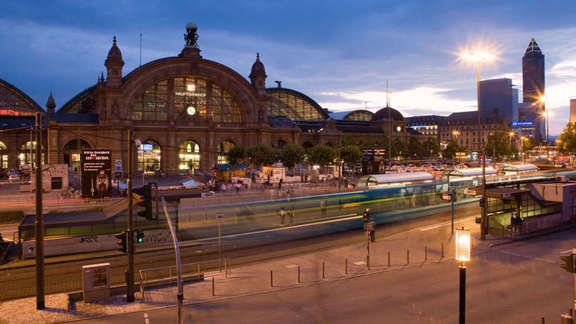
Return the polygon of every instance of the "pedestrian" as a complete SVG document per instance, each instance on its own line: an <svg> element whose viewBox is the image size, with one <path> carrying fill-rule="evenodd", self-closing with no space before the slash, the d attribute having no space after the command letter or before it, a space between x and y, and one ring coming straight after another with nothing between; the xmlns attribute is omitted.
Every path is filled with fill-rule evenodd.
<svg viewBox="0 0 576 324"><path fill-rule="evenodd" d="M291 207L289 213L289 217L290 225L293 225L294 218L295 214L295 210L294 207Z"/></svg>
<svg viewBox="0 0 576 324"><path fill-rule="evenodd" d="M283 179L282 177L279 181L278 185L278 189L281 190L282 189Z"/></svg>
<svg viewBox="0 0 576 324"><path fill-rule="evenodd" d="M279 210L279 214L281 219L281 223L283 226L285 218L286 214L285 208L283 207Z"/></svg>

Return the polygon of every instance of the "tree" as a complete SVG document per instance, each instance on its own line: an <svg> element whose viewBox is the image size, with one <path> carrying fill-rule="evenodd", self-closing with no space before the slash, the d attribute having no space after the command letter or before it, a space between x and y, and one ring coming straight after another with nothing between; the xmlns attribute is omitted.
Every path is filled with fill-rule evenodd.
<svg viewBox="0 0 576 324"><path fill-rule="evenodd" d="M346 146L342 146L339 151L340 155L340 158L348 165L352 165L357 163L362 157L362 153L358 145L346 145Z"/></svg>
<svg viewBox="0 0 576 324"><path fill-rule="evenodd" d="M245 151L243 147L239 146L234 146L225 154L230 164L234 165L244 160L245 156Z"/></svg>
<svg viewBox="0 0 576 324"><path fill-rule="evenodd" d="M299 145L293 144L289 144L283 147L279 152L278 156L280 160L285 166L289 168L293 168L296 164L301 163L304 159L305 154L305 150Z"/></svg>
<svg viewBox="0 0 576 324"><path fill-rule="evenodd" d="M456 152L461 152L465 150L463 148L459 146L457 142L453 140L450 140L446 147L443 151L442 154L443 158L448 159L452 159L456 156Z"/></svg>
<svg viewBox="0 0 576 324"><path fill-rule="evenodd" d="M248 149L246 155L254 166L271 165L276 161L276 150L270 146L265 144L258 144Z"/></svg>
<svg viewBox="0 0 576 324"><path fill-rule="evenodd" d="M309 163L316 165L324 166L328 165L333 162L336 157L336 151L332 147L324 145L317 145L309 150Z"/></svg>
<svg viewBox="0 0 576 324"><path fill-rule="evenodd" d="M438 156L439 150L439 146L438 142L434 139L432 138L428 138L422 145L422 152L424 157L429 158L437 158Z"/></svg>
<svg viewBox="0 0 576 324"><path fill-rule="evenodd" d="M401 157L405 157L407 152L406 143L405 143L398 138L397 138L392 141L392 142L390 146L390 158Z"/></svg>
<svg viewBox="0 0 576 324"><path fill-rule="evenodd" d="M421 146L422 146L416 137L411 136L409 139L407 147L407 152L406 156L409 158L421 158Z"/></svg>
<svg viewBox="0 0 576 324"><path fill-rule="evenodd" d="M561 135L558 137L557 142L558 150L563 153L566 153L572 155L576 153L576 123L568 123L564 129Z"/></svg>
<svg viewBox="0 0 576 324"><path fill-rule="evenodd" d="M497 131L492 134L488 136L487 141L485 148L486 155L490 155L493 159L497 160L501 160L503 157L510 156L514 153L514 149L510 143L510 139L508 133L503 131Z"/></svg>

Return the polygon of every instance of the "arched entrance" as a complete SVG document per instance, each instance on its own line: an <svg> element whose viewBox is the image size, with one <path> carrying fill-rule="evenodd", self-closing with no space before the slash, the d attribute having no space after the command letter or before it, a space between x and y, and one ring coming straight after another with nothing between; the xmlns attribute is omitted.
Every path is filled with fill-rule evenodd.
<svg viewBox="0 0 576 324"><path fill-rule="evenodd" d="M70 141L64 145L63 150L63 159L65 164L68 164L68 166L76 171L80 169L81 157L81 153L83 149L88 149L92 147L85 141L81 139L76 139Z"/></svg>
<svg viewBox="0 0 576 324"><path fill-rule="evenodd" d="M8 156L7 147L4 143L0 141L0 169L7 169L8 167Z"/></svg>
<svg viewBox="0 0 576 324"><path fill-rule="evenodd" d="M194 141L186 141L180 144L179 149L179 171L182 173L186 173L192 175L194 174L194 170L200 168L200 149L199 144Z"/></svg>
<svg viewBox="0 0 576 324"><path fill-rule="evenodd" d="M138 171L142 172L144 170L144 174L154 174L160 170L161 164L161 149L160 145L156 142L152 140L148 140L143 142L138 148L137 153L137 162Z"/></svg>
<svg viewBox="0 0 576 324"><path fill-rule="evenodd" d="M231 148L235 146L233 142L228 140L224 140L218 145L217 150L218 155L217 159L217 163L219 164L223 164L228 163L227 153L229 152Z"/></svg>

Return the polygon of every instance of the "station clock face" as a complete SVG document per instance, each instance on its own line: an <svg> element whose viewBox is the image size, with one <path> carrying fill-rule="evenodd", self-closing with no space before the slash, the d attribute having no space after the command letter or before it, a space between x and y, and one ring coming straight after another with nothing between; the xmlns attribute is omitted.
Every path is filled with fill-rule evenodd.
<svg viewBox="0 0 576 324"><path fill-rule="evenodd" d="M195 107L191 106L188 106L188 107L186 111L189 116L193 116L196 112L196 111Z"/></svg>

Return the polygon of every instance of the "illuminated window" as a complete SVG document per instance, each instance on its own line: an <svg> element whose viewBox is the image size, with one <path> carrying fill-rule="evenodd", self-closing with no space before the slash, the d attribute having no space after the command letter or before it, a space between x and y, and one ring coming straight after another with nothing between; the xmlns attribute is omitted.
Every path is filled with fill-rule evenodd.
<svg viewBox="0 0 576 324"><path fill-rule="evenodd" d="M18 155L19 161L19 165L20 167L25 166L30 166L31 162L34 167L36 164L35 155L36 145L36 141L29 141L22 145L21 144L20 150ZM42 152L42 154L41 158L44 162L44 152Z"/></svg>
<svg viewBox="0 0 576 324"><path fill-rule="evenodd" d="M210 120L218 123L242 123L242 118L239 104L228 91L208 80L195 77L176 77L176 78L162 81L147 89L137 100L133 108L132 117L135 120L167 120L168 107L173 107L174 117L175 120L202 121Z"/></svg>
<svg viewBox="0 0 576 324"><path fill-rule="evenodd" d="M140 171L144 170L145 174L153 174L160 170L161 164L161 148L159 144L153 141L149 140L142 143L138 148L137 152L138 170Z"/></svg>
<svg viewBox="0 0 576 324"><path fill-rule="evenodd" d="M165 80L160 82L145 90L143 94L138 97L133 108L133 120L167 120L168 87L168 81Z"/></svg>
<svg viewBox="0 0 576 324"><path fill-rule="evenodd" d="M179 149L179 170L187 171L192 174L194 169L200 169L200 147L196 142L192 141L187 141L180 144Z"/></svg>
<svg viewBox="0 0 576 324"><path fill-rule="evenodd" d="M8 158L7 149L6 145L2 142L0 140L0 169L7 169L8 167Z"/></svg>
<svg viewBox="0 0 576 324"><path fill-rule="evenodd" d="M217 150L218 154L217 161L218 164L223 164L228 163L227 154L230 150L230 149L236 145L233 142L225 140L219 144Z"/></svg>

